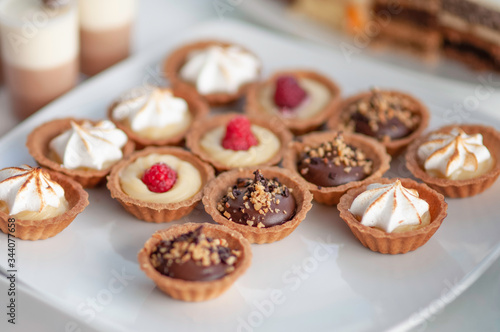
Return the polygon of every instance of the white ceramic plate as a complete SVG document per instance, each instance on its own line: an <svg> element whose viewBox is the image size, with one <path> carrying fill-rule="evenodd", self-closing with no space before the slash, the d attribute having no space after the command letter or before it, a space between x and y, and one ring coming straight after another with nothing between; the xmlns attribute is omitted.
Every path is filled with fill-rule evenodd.
<svg viewBox="0 0 500 332"><path fill-rule="evenodd" d="M177 331L303 331L309 329L317 331L378 331L391 328L401 329L419 324L456 297L478 277L500 253L500 224L497 217L500 182L478 197L460 200L449 200L449 213L442 226L431 240L417 251L403 255L389 256L372 252L361 245L339 218L336 208L316 205L293 234L278 243L251 246L255 257L249 270L229 291L219 298L205 303L186 303L174 300L160 292L138 267L136 254L153 232L170 225L142 223L125 212L104 188L90 190L90 205L65 231L53 238L42 241L17 241L18 277L38 297L75 318L75 322L84 322L103 331L150 331L158 329ZM285 39L250 26L225 20L208 23L173 37L163 38L154 49L147 50L87 82L20 125L0 141L1 168L25 163L34 164L24 145L27 134L36 126L51 119L70 115L80 117L103 118L109 102L124 90L133 86L157 81L159 65L166 54L177 46L192 40L208 38L220 38L241 43L256 52L264 62L266 76L271 71L288 67L313 67L339 81L346 95L374 86L392 87L411 92L428 104L432 112L431 128L455 121L475 122L492 125L500 130L500 120L486 114L488 110L492 113L500 106L500 96L497 91L477 96L474 89L361 59L347 63L341 54L307 43ZM474 98L480 98L478 109L468 109L459 114L447 112L456 103L467 103ZM200 205L191 215L174 223L210 221ZM391 171L392 175L406 176L406 172L397 159ZM0 246L5 249L6 235L0 234ZM5 261L1 260L1 269L6 270Z"/></svg>
<svg viewBox="0 0 500 332"><path fill-rule="evenodd" d="M241 2L239 9L256 21L264 25L337 49L352 53L354 57L360 57L369 56L385 63L394 64L417 71L474 84L480 74L469 69L461 63L443 58L436 62L428 63L395 49L380 49L374 50L366 46L377 33L377 24L372 22L370 26L358 32L352 36L347 36L324 24L315 21L304 15L289 10L285 1L273 0L254 0ZM499 75L495 74L499 80Z"/></svg>

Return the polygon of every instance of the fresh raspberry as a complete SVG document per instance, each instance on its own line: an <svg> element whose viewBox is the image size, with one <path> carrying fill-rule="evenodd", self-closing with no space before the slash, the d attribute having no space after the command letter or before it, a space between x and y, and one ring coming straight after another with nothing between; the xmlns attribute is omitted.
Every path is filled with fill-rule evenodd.
<svg viewBox="0 0 500 332"><path fill-rule="evenodd" d="M225 149L230 149L236 151L243 150L247 150L251 147L257 145L258 143L257 139L251 130L251 123L246 117L242 116L236 116L227 125L225 137L223 138L222 145Z"/></svg>
<svg viewBox="0 0 500 332"><path fill-rule="evenodd" d="M282 76L277 79L276 84L276 88L274 98L275 103L278 107L287 109L294 108L301 104L303 100L308 96L305 90L301 88L296 79L292 76Z"/></svg>
<svg viewBox="0 0 500 332"><path fill-rule="evenodd" d="M147 186L150 191L157 193L163 193L169 191L173 187L176 182L177 178L177 174L174 170L164 163L156 163L149 168L144 174L142 178L143 183Z"/></svg>

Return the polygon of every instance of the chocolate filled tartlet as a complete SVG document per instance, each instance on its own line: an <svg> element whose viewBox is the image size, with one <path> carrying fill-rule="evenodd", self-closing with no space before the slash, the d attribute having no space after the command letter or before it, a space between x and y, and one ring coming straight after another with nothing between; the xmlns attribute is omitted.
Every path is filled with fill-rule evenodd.
<svg viewBox="0 0 500 332"><path fill-rule="evenodd" d="M306 189L306 183L301 177L288 170L276 167L262 167L257 170L254 168L236 169L223 173L207 184L203 194L203 202L206 212L212 217L214 221L237 231L252 243L269 243L278 241L291 234L304 218L312 206L312 194Z"/></svg>
<svg viewBox="0 0 500 332"><path fill-rule="evenodd" d="M428 124L428 119L429 115L427 109L420 101L409 95L395 91L373 89L369 92L363 93L351 97L345 100L341 105L336 115L329 120L328 125L332 129L358 133L375 138L384 144L389 154L394 155L398 153L422 132Z"/></svg>
<svg viewBox="0 0 500 332"><path fill-rule="evenodd" d="M319 146L313 147L306 146L297 166L298 171L306 180L319 186L328 187L338 186L344 184L354 181L360 181L371 174L373 163L362 150L350 145L346 144L342 136L339 132L333 139L322 143Z"/></svg>
<svg viewBox="0 0 500 332"><path fill-rule="evenodd" d="M348 132L342 133L335 131L315 132L300 137L291 144L283 160L283 166L307 180L306 187L313 195L317 202L329 205L334 205L338 203L340 198L347 190L361 185L366 181L381 177L390 167L390 158L384 146L376 140L367 136Z"/></svg>
<svg viewBox="0 0 500 332"><path fill-rule="evenodd" d="M219 279L234 271L234 266L241 253L237 250L232 250L225 239L214 239L202 233L203 225L196 229L171 240L162 240L156 247L151 255L151 261L156 270L162 274L171 277L191 281L209 281Z"/></svg>
<svg viewBox="0 0 500 332"><path fill-rule="evenodd" d="M278 178L266 179L259 170L254 171L254 178L238 178L235 185L228 188L228 192L222 199L217 207L223 216L232 221L241 224L261 228L279 225L291 219L295 213L296 205L295 200L291 194L291 190L280 182Z"/></svg>
<svg viewBox="0 0 500 332"><path fill-rule="evenodd" d="M138 254L138 259L140 267L145 273L163 292L176 299L195 302L208 300L217 297L227 290L250 266L252 256L250 244L240 233L220 225L191 223L176 225L164 230L157 231L145 244Z"/></svg>

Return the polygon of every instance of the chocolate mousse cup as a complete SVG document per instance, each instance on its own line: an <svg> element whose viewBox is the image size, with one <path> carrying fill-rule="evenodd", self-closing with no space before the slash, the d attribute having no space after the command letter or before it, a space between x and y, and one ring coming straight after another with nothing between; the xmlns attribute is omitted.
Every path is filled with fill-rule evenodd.
<svg viewBox="0 0 500 332"><path fill-rule="evenodd" d="M79 51L78 16L76 1L61 1L59 6L47 6L40 0L1 0L0 5L0 14L1 50L3 59L5 80L10 96L13 108L19 118L24 119L50 102L73 88L78 81L79 63L78 57Z"/></svg>
<svg viewBox="0 0 500 332"><path fill-rule="evenodd" d="M79 3L80 27L81 53L81 71L87 75L92 76L128 57L130 53L130 49L132 29L137 5L137 0L81 0Z"/></svg>

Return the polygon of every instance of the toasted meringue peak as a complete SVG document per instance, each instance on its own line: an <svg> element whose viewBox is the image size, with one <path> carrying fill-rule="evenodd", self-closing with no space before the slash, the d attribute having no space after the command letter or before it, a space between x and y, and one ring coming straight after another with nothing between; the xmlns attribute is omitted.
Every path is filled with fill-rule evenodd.
<svg viewBox="0 0 500 332"><path fill-rule="evenodd" d="M15 215L22 212L28 211L40 213L48 207L58 208L65 202L64 193L64 189L57 183L51 180L50 175L46 173L39 167L33 167L26 165L21 165L23 166L6 168L0 170L0 201L3 201L7 207L10 215Z"/></svg>
<svg viewBox="0 0 500 332"><path fill-rule="evenodd" d="M393 184L383 184L375 183L368 185L367 190L355 198L349 210L354 215L361 218L361 223L366 226L378 228L390 234L398 228L408 228L408 226L418 226L428 224L430 219L429 210L429 204L424 200L419 198L418 190L408 189L403 186L400 180L396 180Z"/></svg>
<svg viewBox="0 0 500 332"><path fill-rule="evenodd" d="M465 172L480 173L481 164L492 159L488 148L483 144L483 138L481 134L467 135L461 128L454 128L448 133L436 133L431 135L428 141L422 144L418 150L418 158L423 164L425 170L431 174L435 173L438 177L444 177L450 179L456 179L465 178L459 174ZM468 178L480 175L481 174L472 174Z"/></svg>
<svg viewBox="0 0 500 332"><path fill-rule="evenodd" d="M196 85L197 90L200 94L223 93L236 93L242 85L256 80L259 74L260 62L254 55L249 53L237 46L230 46L226 47L216 46L212 46L205 49L194 51L188 55L186 64L181 68L180 73L181 78Z"/></svg>
<svg viewBox="0 0 500 332"><path fill-rule="evenodd" d="M63 166L69 169L85 168L97 170L101 170L107 168L113 163L121 159L123 155L121 148L125 145L128 139L125 133L119 129L117 129L113 123L107 120L103 120L94 125L85 120L81 125L71 121L72 128L66 131L52 140L49 144L50 149L54 152L60 160Z"/></svg>
<svg viewBox="0 0 500 332"><path fill-rule="evenodd" d="M189 111L187 102L183 98L175 97L170 89L155 87L149 87L147 88L138 88L127 91L119 98L116 105L112 111L112 116L114 120L121 121L128 119L131 129L136 132L149 128L162 128L169 125L181 123L188 114Z"/></svg>

